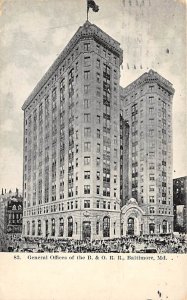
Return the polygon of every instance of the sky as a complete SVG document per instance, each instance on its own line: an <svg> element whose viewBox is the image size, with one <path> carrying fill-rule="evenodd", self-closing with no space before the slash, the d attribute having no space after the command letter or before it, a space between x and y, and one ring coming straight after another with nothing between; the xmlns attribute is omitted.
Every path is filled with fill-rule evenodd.
<svg viewBox="0 0 187 300"><path fill-rule="evenodd" d="M37 83L67 44L76 31L86 20L86 0L0 0L0 117L0 188L13 189L17 188L22 189L22 161L23 113L21 107ZM174 178L187 175L187 125L186 92L186 0L94 0L99 7L99 12L89 11L89 21L95 24L119 42L123 51L123 64L121 68L121 86L125 87L149 69L153 69L172 83L175 90L173 102L173 162Z"/></svg>

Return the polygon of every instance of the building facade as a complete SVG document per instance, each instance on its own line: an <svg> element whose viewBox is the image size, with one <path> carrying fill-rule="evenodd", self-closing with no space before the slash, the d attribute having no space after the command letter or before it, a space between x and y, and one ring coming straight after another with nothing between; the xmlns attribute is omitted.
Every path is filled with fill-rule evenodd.
<svg viewBox="0 0 187 300"><path fill-rule="evenodd" d="M23 105L24 115L24 213L23 232L24 236L65 237L78 239L119 237L120 233L120 188L119 184L120 168L118 161L120 155L119 146L120 142L119 127L120 109L119 94L120 65L122 61L122 52L118 42L110 37L96 26L86 22L77 32Z"/></svg>
<svg viewBox="0 0 187 300"><path fill-rule="evenodd" d="M172 95L174 91L170 83L155 72L151 71L125 89L120 88L120 66L123 60L120 44L96 26L87 21L78 30L57 59L38 84L22 107L24 111L24 166L23 183L24 197L23 220L23 236L54 238L93 239L113 238L132 233L139 234L168 232L172 231L172 181L171 175L172 161L172 139L171 116ZM144 124L146 131L144 154L136 160L134 156L134 149L139 153L140 142L136 147L134 120L138 118L138 126L142 126L140 120L141 109L136 113L138 106L143 105L143 114L147 113L149 97L153 97L153 120L146 119ZM150 139L155 146L155 156L151 155L151 150L146 148ZM150 185L140 181L142 175L149 179ZM143 156L144 173L140 175L139 167L142 168L142 160ZM143 93L145 97L142 104L140 97L138 93ZM153 172L148 173L151 162ZM153 134L154 138L148 137L148 133ZM171 133L166 138L166 130ZM136 139L140 140L140 135L136 135ZM144 90L140 92L142 85ZM149 85L153 85L151 91ZM156 131L157 125L160 130ZM152 190L148 190L149 185Z"/></svg>
<svg viewBox="0 0 187 300"><path fill-rule="evenodd" d="M171 83L152 70L147 73L145 73L127 87L121 90L121 117L128 125L128 150L129 154L128 159L129 163L126 172L128 172L128 190L126 186L126 180L123 180L122 192L123 194L123 205L127 205L125 199L135 198L142 213L142 221L139 221L139 231L148 234L172 233L173 229L173 200L172 177L172 101L174 90ZM129 225L130 231L135 221L135 217L129 216L129 220L125 221L125 227ZM127 151L126 147L122 148L122 157L126 155ZM122 224L123 223L123 213L122 215ZM126 233L129 230L125 229Z"/></svg>
<svg viewBox="0 0 187 300"><path fill-rule="evenodd" d="M182 177L173 179L173 195L174 213L174 231L182 233L187 233L187 176Z"/></svg>
<svg viewBox="0 0 187 300"><path fill-rule="evenodd" d="M22 231L22 227L23 207L23 200L22 195L18 193L18 189L16 189L16 193L9 191L7 194L6 191L0 195L0 230L2 237L3 235L6 240L6 235L21 235Z"/></svg>

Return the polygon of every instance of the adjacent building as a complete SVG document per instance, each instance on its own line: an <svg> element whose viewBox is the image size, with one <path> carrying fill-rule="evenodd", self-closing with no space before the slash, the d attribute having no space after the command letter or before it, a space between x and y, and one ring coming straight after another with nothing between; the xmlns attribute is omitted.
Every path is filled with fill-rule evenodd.
<svg viewBox="0 0 187 300"><path fill-rule="evenodd" d="M120 129L125 132L124 136L125 144L121 149L124 160L123 164L121 168L122 172L129 175L123 178L121 186L121 200L125 206L131 197L136 199L139 210L137 213L139 217L139 221L135 218L131 218L131 216L125 217L125 226L124 230L127 231L126 227L129 223L130 232L133 223L138 222L136 231L150 234L171 233L173 229L173 211L172 166L172 101L174 90L171 83L152 70L148 71L150 72L145 73L131 84L125 88L121 88L120 98L121 100L121 106L120 115L122 124ZM124 220L122 213L122 223Z"/></svg>
<svg viewBox="0 0 187 300"><path fill-rule="evenodd" d="M182 233L187 233L187 176L182 177L173 179L173 194L174 212L174 231Z"/></svg>
<svg viewBox="0 0 187 300"><path fill-rule="evenodd" d="M146 73L125 89L120 87L120 66L123 60L123 53L119 43L96 26L87 21L78 30L65 48L41 80L23 105L24 115L24 166L23 183L24 197L23 220L23 236L83 239L94 239L113 238L128 234L170 233L173 227L172 194L172 97L174 92L172 84L152 70Z"/></svg>
<svg viewBox="0 0 187 300"><path fill-rule="evenodd" d="M21 235L22 231L22 227L23 207L23 199L21 195L18 190L17 188L15 193L10 191L7 194L6 191L0 195L0 231L2 236L4 237L8 234L9 236L16 235Z"/></svg>

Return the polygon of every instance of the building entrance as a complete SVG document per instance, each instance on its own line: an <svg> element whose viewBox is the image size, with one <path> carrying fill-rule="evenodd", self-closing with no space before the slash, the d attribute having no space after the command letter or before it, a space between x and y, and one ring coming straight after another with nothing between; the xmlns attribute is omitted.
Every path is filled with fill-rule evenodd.
<svg viewBox="0 0 187 300"><path fill-rule="evenodd" d="M82 234L83 240L90 239L91 239L91 222L89 221L84 221L83 224L83 229Z"/></svg>

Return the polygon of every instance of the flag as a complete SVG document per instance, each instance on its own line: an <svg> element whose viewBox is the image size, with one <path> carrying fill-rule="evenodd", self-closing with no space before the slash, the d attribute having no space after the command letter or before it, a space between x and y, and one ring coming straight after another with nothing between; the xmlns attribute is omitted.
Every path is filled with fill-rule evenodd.
<svg viewBox="0 0 187 300"><path fill-rule="evenodd" d="M94 0L87 0L87 11L89 11L89 7L90 9L91 7L94 12L98 12L99 10L99 6L97 5L96 4Z"/></svg>

